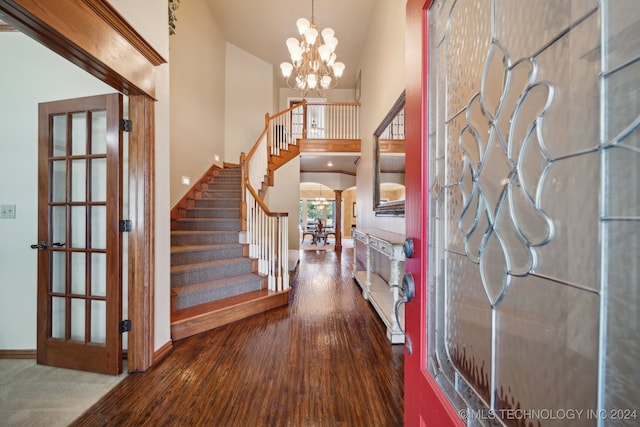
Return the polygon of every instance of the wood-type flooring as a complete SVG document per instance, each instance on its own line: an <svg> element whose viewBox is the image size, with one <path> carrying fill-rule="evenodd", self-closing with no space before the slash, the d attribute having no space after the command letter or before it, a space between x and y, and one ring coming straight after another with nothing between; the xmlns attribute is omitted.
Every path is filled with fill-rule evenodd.
<svg viewBox="0 0 640 427"><path fill-rule="evenodd" d="M162 362L145 373L132 373L71 425L79 426L403 426L403 346L390 344L386 337L384 326L369 303L363 299L359 286L351 278L352 249L348 248L341 255L331 251L302 251L297 281L292 288L289 305L173 343L174 351Z"/></svg>

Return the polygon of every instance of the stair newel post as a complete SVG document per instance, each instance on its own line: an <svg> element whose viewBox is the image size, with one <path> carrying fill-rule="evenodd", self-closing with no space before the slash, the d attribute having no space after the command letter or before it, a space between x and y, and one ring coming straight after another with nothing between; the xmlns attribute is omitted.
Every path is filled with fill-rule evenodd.
<svg viewBox="0 0 640 427"><path fill-rule="evenodd" d="M240 230L246 233L247 229L247 214L246 191L247 169L246 159L246 155L243 151L240 156L241 176L241 204L240 208L241 220Z"/></svg>

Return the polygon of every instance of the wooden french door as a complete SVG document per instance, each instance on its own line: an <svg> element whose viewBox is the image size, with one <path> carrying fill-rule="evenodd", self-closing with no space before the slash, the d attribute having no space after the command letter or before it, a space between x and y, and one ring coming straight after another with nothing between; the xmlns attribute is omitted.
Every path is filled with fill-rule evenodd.
<svg viewBox="0 0 640 427"><path fill-rule="evenodd" d="M123 111L123 99L120 93L44 103L39 105L39 172L38 243L31 246L38 251L38 305L37 362L42 364L116 375L122 372L122 339L118 328L122 317L122 239L119 227L122 205L121 151L122 137L120 122Z"/></svg>

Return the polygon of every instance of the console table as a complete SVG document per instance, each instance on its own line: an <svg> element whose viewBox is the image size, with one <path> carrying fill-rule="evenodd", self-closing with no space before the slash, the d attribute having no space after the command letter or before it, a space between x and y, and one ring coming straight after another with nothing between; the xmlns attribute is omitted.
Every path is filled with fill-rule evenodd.
<svg viewBox="0 0 640 427"><path fill-rule="evenodd" d="M403 262L405 258L403 250L404 236L399 234L380 230L369 230L353 229L354 249L352 276L362 289L364 299L369 301L387 327L387 338L394 344L404 343L404 336L400 328L404 329L404 304L399 309L400 326L396 320L395 313L395 304L399 297L399 287L404 268ZM382 255L381 259L386 259L389 263L388 268L389 274L386 280L380 273L381 268L376 268L373 261L374 251ZM357 259L357 244L358 240L365 246L366 266L365 270L358 270Z"/></svg>

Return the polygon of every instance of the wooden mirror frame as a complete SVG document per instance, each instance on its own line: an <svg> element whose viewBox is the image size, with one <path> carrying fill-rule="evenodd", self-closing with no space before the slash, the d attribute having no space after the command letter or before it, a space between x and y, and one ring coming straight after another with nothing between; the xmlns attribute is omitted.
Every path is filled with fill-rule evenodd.
<svg viewBox="0 0 640 427"><path fill-rule="evenodd" d="M405 200L401 200L385 202L381 202L380 175L380 166L381 162L380 158L381 150L380 136L382 135L389 125L403 109L405 105L405 91L403 91L390 110L376 129L374 133L374 172L373 195L373 205L376 216L386 215L389 216L404 216L405 210ZM401 144L404 146L404 139Z"/></svg>

